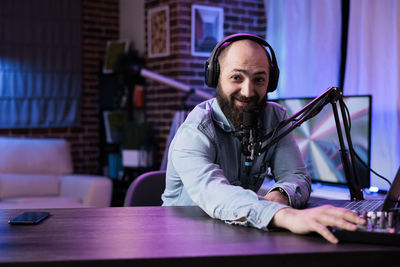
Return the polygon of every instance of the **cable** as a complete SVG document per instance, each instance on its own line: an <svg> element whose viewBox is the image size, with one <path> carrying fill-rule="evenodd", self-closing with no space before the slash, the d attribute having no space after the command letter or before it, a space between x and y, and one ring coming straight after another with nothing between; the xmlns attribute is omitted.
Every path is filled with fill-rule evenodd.
<svg viewBox="0 0 400 267"><path fill-rule="evenodd" d="M324 108L326 101L328 97L328 95L318 101L317 103L314 103L312 108L300 116L299 118L294 120L296 122L304 118L306 118L305 120L311 119L311 118L315 116ZM314 111L317 110L317 112Z"/></svg>
<svg viewBox="0 0 400 267"><path fill-rule="evenodd" d="M362 165L367 169L385 181L391 186L392 184L388 179L381 175L376 172L367 165L360 157L354 149L353 147L350 147L351 150L357 158ZM351 133L351 119L349 110L347 106L343 100L343 104L346 111L346 115L345 116L347 121L348 121L349 126L349 130Z"/></svg>
<svg viewBox="0 0 400 267"><path fill-rule="evenodd" d="M372 172L379 177L385 181L389 184L390 187L392 184L389 180L376 172L366 165L353 148L352 150L354 154L355 154L357 158L363 165L363 166Z"/></svg>
<svg viewBox="0 0 400 267"><path fill-rule="evenodd" d="M349 130L351 130L351 116L348 108L344 101L343 100L343 105L345 109L347 115L347 119L346 117L349 126Z"/></svg>

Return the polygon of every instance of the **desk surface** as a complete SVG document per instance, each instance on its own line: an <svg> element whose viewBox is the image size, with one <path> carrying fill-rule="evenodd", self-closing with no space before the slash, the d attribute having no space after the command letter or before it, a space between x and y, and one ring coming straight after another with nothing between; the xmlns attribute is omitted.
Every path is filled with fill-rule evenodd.
<svg viewBox="0 0 400 267"><path fill-rule="evenodd" d="M398 258L400 248L393 246L381 246L345 243L337 245L331 244L316 235L298 236L285 231L268 232L246 227L229 225L209 217L197 207L125 207L115 208L50 209L52 216L39 224L31 226L9 225L8 219L26 210L0 210L0 264L19 266L29 262L29 266L48 266L56 264L58 266L88 266L102 264L101 266L132 266L137 263L141 266L152 266L172 264L176 266L197 262L213 266L230 266L260 263L279 263L279 266L303 263L302 266L344 266L348 263L358 263L354 266L372 266L385 263L395 264L391 261Z"/></svg>

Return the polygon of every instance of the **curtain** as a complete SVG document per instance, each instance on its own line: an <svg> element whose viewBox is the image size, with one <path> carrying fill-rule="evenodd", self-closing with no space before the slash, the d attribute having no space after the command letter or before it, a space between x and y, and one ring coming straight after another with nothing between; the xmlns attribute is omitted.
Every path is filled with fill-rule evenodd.
<svg viewBox="0 0 400 267"><path fill-rule="evenodd" d="M371 167L376 171L390 180L394 178L396 172L400 165L400 107L400 2L396 0L350 0L350 10L347 55L347 60L345 73L344 94L372 94L372 134ZM375 175L371 173L371 184L386 189L390 186Z"/></svg>
<svg viewBox="0 0 400 267"><path fill-rule="evenodd" d="M343 90L345 95L372 95L371 168L392 181L400 163L400 46L400 2L396 0L350 0L350 9L347 39L347 54ZM267 13L267 41L275 48L281 73L278 89L272 98L277 97L281 98L290 97L317 96L329 86L338 86L340 77L341 7L341 0L328 1L324 0L265 0L265 6ZM371 172L371 185L384 189L388 189L389 185Z"/></svg>
<svg viewBox="0 0 400 267"><path fill-rule="evenodd" d="M81 0L59 0L55 1L47 0L1 0L0 5L0 128L64 127L78 125L80 117L81 75Z"/></svg>
<svg viewBox="0 0 400 267"><path fill-rule="evenodd" d="M274 49L277 57L278 65L281 71L277 90L273 94L269 94L269 98L302 97L315 97L319 95L330 86L339 86L340 71L341 27L341 0L265 0L265 5L267 16L267 40Z"/></svg>

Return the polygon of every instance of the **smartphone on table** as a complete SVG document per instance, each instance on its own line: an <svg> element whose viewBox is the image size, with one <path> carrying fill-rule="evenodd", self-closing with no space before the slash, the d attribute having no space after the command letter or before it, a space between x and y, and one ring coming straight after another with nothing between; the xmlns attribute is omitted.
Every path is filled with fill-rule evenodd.
<svg viewBox="0 0 400 267"><path fill-rule="evenodd" d="M20 214L17 216L9 219L8 223L11 224L19 224L30 225L37 224L45 219L50 216L50 212L25 212L21 214Z"/></svg>

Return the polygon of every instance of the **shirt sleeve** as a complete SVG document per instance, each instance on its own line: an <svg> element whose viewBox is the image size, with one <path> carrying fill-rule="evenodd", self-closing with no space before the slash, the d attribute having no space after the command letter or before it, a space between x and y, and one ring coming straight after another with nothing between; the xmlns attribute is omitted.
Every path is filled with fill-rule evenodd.
<svg viewBox="0 0 400 267"><path fill-rule="evenodd" d="M277 211L288 206L266 200L259 196L254 192L238 186L231 185L228 181L219 165L214 163L216 155L216 144L207 136L196 128L196 125L185 124L180 128L171 145L171 163L178 174L185 188L191 199L211 217L226 221L224 222L246 225L261 229L266 229L274 215Z"/></svg>
<svg viewBox="0 0 400 267"><path fill-rule="evenodd" d="M279 187L283 189L288 195L290 207L299 208L304 207L309 199L311 191L311 179L306 170L305 165L297 144L294 138L293 131L279 141L274 148L271 160L271 165L274 178L276 182L272 188L268 191L271 191ZM285 118L287 117L286 112L281 114Z"/></svg>

